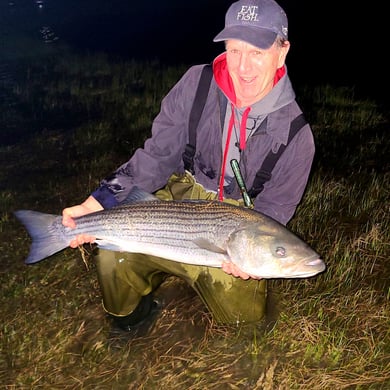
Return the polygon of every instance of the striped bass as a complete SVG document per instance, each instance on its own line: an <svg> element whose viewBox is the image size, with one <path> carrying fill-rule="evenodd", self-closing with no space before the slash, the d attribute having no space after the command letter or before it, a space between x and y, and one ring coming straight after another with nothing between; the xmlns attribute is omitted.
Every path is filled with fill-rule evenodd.
<svg viewBox="0 0 390 390"><path fill-rule="evenodd" d="M72 229L62 224L62 216L42 213L30 210L17 210L14 215L25 227L32 239L29 255L25 261L28 265L38 262L68 247L71 240L78 234L86 234L96 237L96 246L108 250L147 254L189 264L216 267L221 267L223 262L233 262L243 271L251 275L264 278L301 278L313 276L325 270L325 265L317 253L280 223L256 211L216 201L163 201L148 197L144 198L142 191L138 190L136 200L108 209L75 218L76 228Z"/></svg>

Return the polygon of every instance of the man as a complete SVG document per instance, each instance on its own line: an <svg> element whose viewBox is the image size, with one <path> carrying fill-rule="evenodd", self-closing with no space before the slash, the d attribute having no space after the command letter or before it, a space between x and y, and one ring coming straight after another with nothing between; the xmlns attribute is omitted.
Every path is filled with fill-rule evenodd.
<svg viewBox="0 0 390 390"><path fill-rule="evenodd" d="M151 138L108 178L104 179L98 189L81 204L63 210L63 225L75 227L74 218L92 212L112 207L122 202L135 186L152 193L163 199L217 199L221 201L239 202L241 195L229 163L233 158L238 160L246 183L253 183L256 173L270 150L276 153L281 146L287 144L291 122L302 113L295 99L295 94L287 74L285 60L290 47L286 14L274 0L241 0L232 4L226 13L225 28L215 37L214 42L224 41L226 50L213 61L213 77L203 112L198 124L193 176L185 172L182 156L189 138L188 121L203 66L192 66L162 101L161 110L153 122ZM182 264L146 255L119 253L101 250L96 258L104 308L121 328L132 331L144 326L154 307L153 292L162 282L166 275L176 275L187 281L199 295L218 323L256 322L262 318L265 310L266 283L243 272L231 263L227 263L220 269ZM254 209L286 224L292 217L305 189L314 155L314 143L310 126L306 123L293 138L273 169L271 177L262 190L253 200ZM81 235L72 240L71 247L94 241L94 237Z"/></svg>

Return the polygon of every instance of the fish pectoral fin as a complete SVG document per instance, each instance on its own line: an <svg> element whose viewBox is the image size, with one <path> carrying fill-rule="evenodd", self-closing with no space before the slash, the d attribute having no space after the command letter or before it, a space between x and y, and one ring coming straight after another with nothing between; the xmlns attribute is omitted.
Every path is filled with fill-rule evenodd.
<svg viewBox="0 0 390 390"><path fill-rule="evenodd" d="M106 240L100 239L96 239L95 242L99 248L107 250L115 251L119 251L119 252L123 251L123 248L120 246L112 242Z"/></svg>
<svg viewBox="0 0 390 390"><path fill-rule="evenodd" d="M199 247L203 249L205 249L212 252L219 253L227 255L227 254L226 250L203 238L198 238L192 241Z"/></svg>

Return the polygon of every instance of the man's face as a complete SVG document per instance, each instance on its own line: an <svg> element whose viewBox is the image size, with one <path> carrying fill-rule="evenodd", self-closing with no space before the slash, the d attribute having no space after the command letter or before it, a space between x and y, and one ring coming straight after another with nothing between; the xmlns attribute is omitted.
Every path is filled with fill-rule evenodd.
<svg viewBox="0 0 390 390"><path fill-rule="evenodd" d="M227 61L228 70L233 82L237 99L236 103L238 107L243 107L248 106L258 101L262 98L272 89L275 74L278 68L283 67L289 47L288 41L284 47L280 47L275 43L268 49L261 49L243 41L235 40L226 41Z"/></svg>

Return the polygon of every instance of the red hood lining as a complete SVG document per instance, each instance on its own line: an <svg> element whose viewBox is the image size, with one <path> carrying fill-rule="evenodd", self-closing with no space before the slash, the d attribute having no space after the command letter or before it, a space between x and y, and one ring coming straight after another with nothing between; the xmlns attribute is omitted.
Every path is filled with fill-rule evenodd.
<svg viewBox="0 0 390 390"><path fill-rule="evenodd" d="M233 82L228 71L227 67L226 56L226 52L217 56L213 62L213 72L216 82L221 89L232 103L236 105L236 97ZM284 64L281 68L277 69L274 80L274 85L286 74L286 68Z"/></svg>

